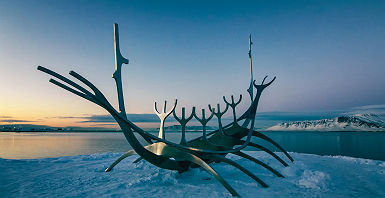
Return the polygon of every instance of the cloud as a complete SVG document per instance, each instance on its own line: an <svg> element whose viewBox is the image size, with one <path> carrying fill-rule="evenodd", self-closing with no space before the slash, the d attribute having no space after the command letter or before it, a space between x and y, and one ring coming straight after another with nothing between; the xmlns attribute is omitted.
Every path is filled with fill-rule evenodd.
<svg viewBox="0 0 385 198"><path fill-rule="evenodd" d="M363 106L355 107L352 109L361 110L385 110L385 104L382 104L378 105L367 105Z"/></svg>
<svg viewBox="0 0 385 198"><path fill-rule="evenodd" d="M93 123L95 124L91 124L91 126L117 126L117 123Z"/></svg>
<svg viewBox="0 0 385 198"><path fill-rule="evenodd" d="M334 112L265 112L257 113L256 116L255 120L269 120L271 121L276 120L295 121L310 120L314 120L330 118L338 116L338 115L343 112L336 111L332 111Z"/></svg>
<svg viewBox="0 0 385 198"><path fill-rule="evenodd" d="M362 113L370 114L385 115L385 104L382 104L378 105L368 105L356 107L352 108L352 111L348 112L350 114L364 114Z"/></svg>
<svg viewBox="0 0 385 198"><path fill-rule="evenodd" d="M50 126L44 125L27 124L26 124L10 124L6 125L0 125L1 126L15 127L27 129L35 128L36 129L47 128L51 128Z"/></svg>
<svg viewBox="0 0 385 198"><path fill-rule="evenodd" d="M47 117L45 118L50 118L65 119L84 119L88 117L76 116L54 116L52 117Z"/></svg>
<svg viewBox="0 0 385 198"><path fill-rule="evenodd" d="M83 123L114 123L116 122L111 115L93 115L91 116L87 116L80 118L85 120L79 122ZM127 114L128 121L129 120L133 122L159 122L159 118L154 114ZM173 121L174 120L171 116L167 119Z"/></svg>
<svg viewBox="0 0 385 198"><path fill-rule="evenodd" d="M0 122L13 123L20 123L31 122L35 122L33 121L25 120L11 119L4 119L0 120Z"/></svg>
<svg viewBox="0 0 385 198"><path fill-rule="evenodd" d="M0 122L7 123L27 123L36 122L33 120L28 120L16 119L15 117L9 116L0 116Z"/></svg>
<svg viewBox="0 0 385 198"><path fill-rule="evenodd" d="M7 116L0 116L0 118L11 118L13 117Z"/></svg>
<svg viewBox="0 0 385 198"><path fill-rule="evenodd" d="M81 121L78 122L82 123L106 123L115 122L115 121L112 116L108 115L94 115L90 116L87 116L80 118L85 120Z"/></svg>

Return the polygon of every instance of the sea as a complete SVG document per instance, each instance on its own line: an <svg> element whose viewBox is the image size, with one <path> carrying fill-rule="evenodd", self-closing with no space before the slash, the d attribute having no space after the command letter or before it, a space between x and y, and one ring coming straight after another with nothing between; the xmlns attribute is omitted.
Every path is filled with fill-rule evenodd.
<svg viewBox="0 0 385 198"><path fill-rule="evenodd" d="M121 132L18 132L0 132L0 158L13 159L55 158L56 157L67 156L84 155L109 152L123 152L132 149ZM273 139L289 152L307 153L311 154L337 156L347 156L385 161L385 132L352 132L298 131L266 131L261 132ZM178 143L180 140L180 133L172 132L166 134L166 139ZM276 152L278 150L269 143L257 138L253 138L252 141L265 146ZM201 136L201 133L195 132L190 132L186 134L187 139L192 139ZM142 145L146 145L145 141L141 139ZM257 150L249 147L248 146L247 150Z"/></svg>

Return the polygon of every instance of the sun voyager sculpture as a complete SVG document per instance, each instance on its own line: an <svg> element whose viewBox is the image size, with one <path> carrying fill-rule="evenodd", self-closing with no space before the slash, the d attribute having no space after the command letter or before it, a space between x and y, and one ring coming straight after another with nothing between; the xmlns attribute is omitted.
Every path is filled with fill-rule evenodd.
<svg viewBox="0 0 385 198"><path fill-rule="evenodd" d="M270 82L265 83L267 76L263 79L261 84L257 84L253 78L251 48L252 44L250 36L249 41L249 48L250 70L251 76L250 85L247 90L250 96L251 103L247 110L238 117L236 115L236 106L242 101L242 94L237 101L232 95L230 100L223 98L226 107L221 109L221 105L217 104L216 108L208 104L208 116L203 108L201 118L197 114L194 106L192 112L188 117L183 106L180 118L176 113L177 101L176 99L171 108L167 109L165 100L162 109L158 110L157 103L154 104L154 110L161 122L158 137L142 129L129 120L127 117L124 105L121 71L122 64L127 64L130 62L120 54L118 25L114 24L115 70L113 77L116 83L119 108L118 110L114 108L100 90L89 81L81 75L71 70L69 74L84 84L83 86L55 72L39 65L37 69L54 77L48 81L101 107L111 114L120 127L127 141L131 145L132 149L125 153L105 170L107 172L111 171L120 161L129 156L138 154L139 158L134 163L144 160L160 168L182 172L186 171L190 168L194 168L201 167L209 173L215 178L230 192L232 196L240 196L233 187L212 168L209 164L215 162L222 162L233 166L241 171L261 185L263 187L268 187L268 185L254 174L236 162L226 157L229 154L233 154L254 162L271 172L278 177L284 177L282 174L267 164L243 152L246 147L252 147L265 152L269 154L284 166L289 166L286 162L272 151L261 145L251 142L252 137L259 138L273 145L277 148L292 162L295 160L278 144L270 138L263 134L254 130L255 116L257 111L258 103L263 90L274 82L275 76ZM164 128L165 121L171 114L180 123L182 136L180 143L172 142L166 139ZM187 141L185 137L185 129L187 124L193 117L201 123L203 136ZM233 122L224 126L223 127L221 119L230 107L233 115ZM208 133L206 131L206 125L215 115L218 125L218 129ZM140 135L149 145L143 146L135 136L134 132Z"/></svg>

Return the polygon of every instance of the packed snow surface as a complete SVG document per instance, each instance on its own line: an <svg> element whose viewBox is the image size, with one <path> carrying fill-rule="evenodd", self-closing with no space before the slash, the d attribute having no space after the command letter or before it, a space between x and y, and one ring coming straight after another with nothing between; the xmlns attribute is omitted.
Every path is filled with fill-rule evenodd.
<svg viewBox="0 0 385 198"><path fill-rule="evenodd" d="M211 176L202 169L196 168L180 174L176 172L158 168L145 161L133 164L137 156L132 156L125 159L110 172L103 172L122 153L104 153L100 154L53 158L21 160L0 159L0 197L232 197L225 188ZM234 156L229 155L229 157L245 167L267 183L271 187L263 188L243 173L232 166L222 163L212 164L213 168L227 180L242 197L385 197L385 162L379 161L339 156L321 156L308 154L290 153L296 161L288 167L284 167L277 161L267 154L259 151L249 151L247 153L267 163L281 172L287 178L279 178L253 162ZM289 162L281 153L276 153L284 159Z"/></svg>
<svg viewBox="0 0 385 198"><path fill-rule="evenodd" d="M330 119L314 120L306 121L284 122L268 128L266 130L284 131L289 130L302 130L325 131L385 131L385 114L358 114L348 115L349 114Z"/></svg>

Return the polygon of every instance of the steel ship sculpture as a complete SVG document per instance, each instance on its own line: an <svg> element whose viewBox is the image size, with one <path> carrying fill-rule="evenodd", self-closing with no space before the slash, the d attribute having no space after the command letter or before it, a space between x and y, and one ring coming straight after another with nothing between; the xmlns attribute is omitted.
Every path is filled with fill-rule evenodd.
<svg viewBox="0 0 385 198"><path fill-rule="evenodd" d="M257 84L253 77L253 72L251 48L252 46L251 35L249 38L249 46L250 72L251 76L249 88L247 90L250 96L251 103L247 110L238 117L236 115L236 106L242 101L242 94L236 101L232 95L230 100L223 97L225 105L224 109L219 103L214 107L208 104L208 114L206 115L205 109L201 109L201 118L197 115L195 106L192 109L192 113L187 117L185 107L181 107L181 118L177 114L177 99L168 110L166 100L162 108L158 109L157 102L154 103L154 111L160 120L160 127L158 137L140 128L127 118L124 103L121 72L122 64L128 64L129 60L123 57L120 51L118 25L114 24L115 71L112 76L115 81L117 90L119 109L115 109L99 89L93 84L81 75L73 71L68 72L71 76L80 81L83 85L77 83L55 72L39 65L37 69L52 76L50 82L68 91L101 107L111 114L120 127L126 139L131 146L132 150L127 151L105 170L107 172L111 171L120 161L129 156L138 154L139 158L134 163L144 160L160 168L182 172L187 171L191 168L196 168L201 167L209 173L215 178L230 192L232 196L240 196L236 190L217 172L209 164L215 162L222 162L235 167L264 187L268 187L268 185L254 174L236 162L226 157L229 154L233 154L251 161L263 167L278 177L284 177L282 174L267 164L243 152L246 147L252 147L265 152L269 154L284 166L288 166L288 163L272 151L262 145L251 142L252 137L261 139L276 147L279 150L292 162L295 160L278 144L270 138L254 129L255 119L259 100L264 89L273 83L276 78L274 77L270 82L265 83L267 76L263 79L261 84ZM171 114L181 126L182 137L179 143L172 142L167 140L164 128L165 121ZM185 132L187 123L194 118L202 124L202 136L191 140L186 140ZM215 115L218 125L218 129L208 133L206 130L206 125ZM230 107L233 115L233 121L229 124L223 126L222 121L222 116L227 112ZM136 138L134 132L144 138L148 145L142 145L140 141Z"/></svg>

